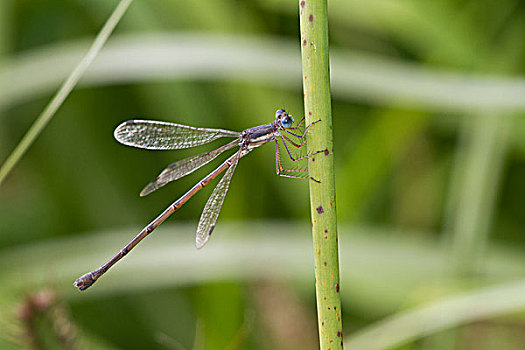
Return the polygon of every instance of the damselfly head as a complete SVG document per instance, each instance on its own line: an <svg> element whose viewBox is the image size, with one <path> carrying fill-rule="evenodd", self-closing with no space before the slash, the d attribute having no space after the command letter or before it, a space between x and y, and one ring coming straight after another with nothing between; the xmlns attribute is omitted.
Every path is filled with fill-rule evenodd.
<svg viewBox="0 0 525 350"><path fill-rule="evenodd" d="M291 128L293 124L294 120L291 115L290 115L283 109L278 109L275 114L276 119L278 119L283 128Z"/></svg>

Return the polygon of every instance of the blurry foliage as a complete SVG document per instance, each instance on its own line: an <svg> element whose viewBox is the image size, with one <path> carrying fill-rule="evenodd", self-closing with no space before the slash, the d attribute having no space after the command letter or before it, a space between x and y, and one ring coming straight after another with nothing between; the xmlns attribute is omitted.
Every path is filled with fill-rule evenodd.
<svg viewBox="0 0 525 350"><path fill-rule="evenodd" d="M457 290L525 277L520 259L508 260L493 247L511 246L517 256L525 251L525 161L525 123L522 110L512 111L460 112L426 106L416 98L374 105L373 98L343 97L335 91L333 105L338 214L341 224L361 225L371 243L352 253L364 259L345 266L343 249L342 280L348 283L342 288L345 332L351 333L379 320L384 314L429 301ZM194 152L150 152L123 147L113 140L112 131L121 121L138 117L174 121L191 125L239 130L269 122L276 108L285 107L298 121L302 112L302 89L283 90L278 76L273 87L254 80L217 79L211 74L209 79L179 79L74 89L51 123L0 188L0 255L19 257L17 248L46 246L56 239L83 235L87 231L102 232L106 229L144 225L212 168L206 167L144 198L137 197L140 189L168 164ZM479 76L496 75L515 80L525 71L525 5L517 0L424 2L413 0L364 2L336 0L330 2L332 49L368 54L391 62L406 62L420 68ZM106 348L265 348L280 343L260 316L263 294L253 295L252 282L260 280L256 274L247 280L234 278L240 266L231 266L231 277L217 280L204 276L201 281L186 276L186 287L163 285L147 290L148 272L135 273L132 278L138 287L96 297L98 287L112 278L108 275L89 294L77 296L74 287L60 287L81 337ZM134 2L114 35L197 31L206 34L226 34L287 39L297 43L297 65L299 56L297 2L276 1L167 1ZM307 183L276 177L273 144L256 151L239 164L218 224L236 221L240 228L217 232L209 244L219 246L222 239L240 237L257 244L252 221L308 222ZM95 36L116 1L0 1L0 71L18 55L58 43L68 45ZM461 348L492 348L478 344L481 333L486 344L505 344L507 349L523 349L523 316L484 321L415 341L402 349ZM5 159L51 96L51 89L47 95L10 105L0 111L0 159ZM12 312L23 300L19 290L0 287L1 319L0 348L15 348L22 345L11 337L17 325ZM289 274L280 288L285 288L314 311L313 287L303 275L295 281ZM187 221L196 224L212 185L185 205L170 221L174 224ZM125 240L69 248L88 256L83 261L69 260L87 270L104 261L87 253L97 248L115 252ZM409 266L425 268L440 261L418 285L409 269L390 270L392 256ZM9 262L21 268L38 265L30 259ZM22 290L28 293L39 288L29 276ZM427 253L414 254L421 241L431 241ZM341 241L352 242L353 230L342 230ZM396 255L390 255L389 245L399 241ZM271 228L272 233L289 234L277 225ZM387 233L377 234L375 227L386 227ZM469 261L457 265L458 256ZM18 78L31 80L30 72ZM290 310L276 305L273 311ZM469 249L480 246L481 254ZM432 256L432 246L441 253ZM127 229L129 238L137 232ZM503 118L509 125L500 128ZM211 253L205 248L199 256ZM281 344L300 344L299 340Z"/></svg>

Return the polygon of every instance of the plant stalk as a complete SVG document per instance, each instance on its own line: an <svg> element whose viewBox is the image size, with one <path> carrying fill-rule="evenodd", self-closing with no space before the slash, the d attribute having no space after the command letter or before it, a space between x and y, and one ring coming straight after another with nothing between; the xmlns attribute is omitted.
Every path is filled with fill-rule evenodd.
<svg viewBox="0 0 525 350"><path fill-rule="evenodd" d="M309 175L321 182L310 181L310 195L315 267L315 277L320 349L342 349L343 345L342 330L342 314L340 296L338 244L335 197L335 184L334 167L329 64L328 23L326 0L299 0L304 103L306 124L320 120L310 128L308 136L308 152L324 151L309 158Z"/></svg>

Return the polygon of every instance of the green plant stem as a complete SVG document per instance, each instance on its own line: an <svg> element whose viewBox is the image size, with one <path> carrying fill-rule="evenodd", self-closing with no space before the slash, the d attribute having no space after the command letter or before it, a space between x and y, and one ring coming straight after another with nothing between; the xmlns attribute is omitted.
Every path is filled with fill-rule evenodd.
<svg viewBox="0 0 525 350"><path fill-rule="evenodd" d="M27 151L55 114L58 109L62 104L84 74L102 48L133 0L121 0L97 36L95 40L86 54L71 73L61 86L57 93L37 118L14 150L6 160L0 169L0 185L13 168Z"/></svg>
<svg viewBox="0 0 525 350"><path fill-rule="evenodd" d="M309 158L309 175L322 182L310 181L311 214L314 251L316 291L319 335L321 349L338 349L343 347L342 330L342 316L340 294L338 247L335 196L335 185L331 112L327 5L325 0L299 0L300 15L304 104L307 124L317 120L322 120L312 126L308 135L308 153L320 150L327 150Z"/></svg>

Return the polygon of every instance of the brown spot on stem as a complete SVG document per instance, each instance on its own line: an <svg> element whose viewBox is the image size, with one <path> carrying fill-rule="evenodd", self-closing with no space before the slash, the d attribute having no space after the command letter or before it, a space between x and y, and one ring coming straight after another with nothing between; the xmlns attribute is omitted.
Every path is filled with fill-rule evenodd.
<svg viewBox="0 0 525 350"><path fill-rule="evenodd" d="M324 212L324 208L321 206L317 207L316 209L318 213L319 214L323 214Z"/></svg>
<svg viewBox="0 0 525 350"><path fill-rule="evenodd" d="M323 231L326 233L328 233L328 230L326 229ZM330 201L330 203L331 203L331 202Z"/></svg>
<svg viewBox="0 0 525 350"><path fill-rule="evenodd" d="M327 266L327 262L325 260L324 265L325 266Z"/></svg>
<svg viewBox="0 0 525 350"><path fill-rule="evenodd" d="M312 114L312 112L310 110L309 113L310 117Z"/></svg>
<svg viewBox="0 0 525 350"><path fill-rule="evenodd" d="M309 17L309 21L312 22L313 22L314 16L311 14Z"/></svg>
<svg viewBox="0 0 525 350"><path fill-rule="evenodd" d="M336 284L336 292L339 293L339 284Z"/></svg>
<svg viewBox="0 0 525 350"><path fill-rule="evenodd" d="M338 337L342 337L342 332L340 331L338 331L337 334Z"/></svg>
<svg viewBox="0 0 525 350"><path fill-rule="evenodd" d="M305 40L303 40L303 46L306 46L307 45L307 41Z"/></svg>
<svg viewBox="0 0 525 350"><path fill-rule="evenodd" d="M303 9L305 6L305 1L301 1L300 4L300 5Z"/></svg>
<svg viewBox="0 0 525 350"><path fill-rule="evenodd" d="M329 155L329 151L327 150L328 149L324 150L324 155L327 156Z"/></svg>

